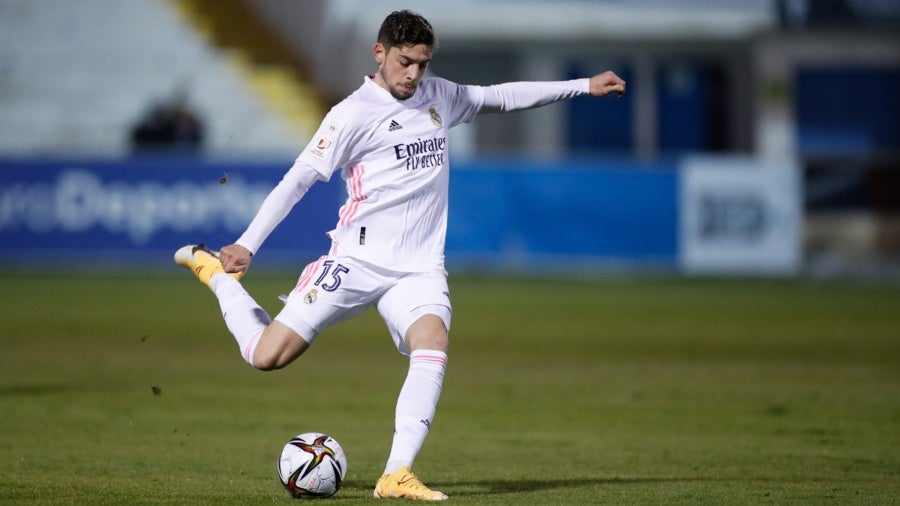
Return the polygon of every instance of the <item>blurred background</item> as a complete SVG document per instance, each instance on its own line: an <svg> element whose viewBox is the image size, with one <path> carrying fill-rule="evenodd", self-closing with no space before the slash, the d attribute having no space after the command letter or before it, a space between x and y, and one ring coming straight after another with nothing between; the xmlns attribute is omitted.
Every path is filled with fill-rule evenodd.
<svg viewBox="0 0 900 506"><path fill-rule="evenodd" d="M172 251L184 243L203 241L215 247L230 243L243 231L259 204L310 139L327 109L357 88L375 67L371 52L380 23L390 11L408 7L430 18L440 44L429 72L465 84L586 77L610 68L629 82L628 94L621 99L585 97L531 111L483 116L450 134L453 164L447 258L450 269L520 272L660 272L778 276L851 276L900 281L900 0L476 0L401 2L381 0L0 0L0 258L5 266L47 268L119 264L170 268ZM344 191L338 177L316 187L265 244L256 266L302 265L325 250Z"/></svg>

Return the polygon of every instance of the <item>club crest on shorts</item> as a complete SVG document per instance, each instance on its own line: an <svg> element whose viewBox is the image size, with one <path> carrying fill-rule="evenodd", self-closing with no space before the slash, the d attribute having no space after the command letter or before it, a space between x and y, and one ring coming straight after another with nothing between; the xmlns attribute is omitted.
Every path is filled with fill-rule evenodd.
<svg viewBox="0 0 900 506"><path fill-rule="evenodd" d="M308 304L312 304L316 302L318 294L318 290L317 289L313 289L306 293L303 297L304 302Z"/></svg>
<svg viewBox="0 0 900 506"><path fill-rule="evenodd" d="M431 115L431 119L434 125L439 127L442 125L442 121L441 117L438 113L434 107L429 107L429 111Z"/></svg>

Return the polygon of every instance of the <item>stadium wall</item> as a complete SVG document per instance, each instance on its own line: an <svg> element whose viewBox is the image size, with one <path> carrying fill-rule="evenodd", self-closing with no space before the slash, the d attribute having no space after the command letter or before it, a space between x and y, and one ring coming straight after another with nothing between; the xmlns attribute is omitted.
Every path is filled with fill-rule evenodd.
<svg viewBox="0 0 900 506"><path fill-rule="evenodd" d="M776 181L762 184L759 175L784 171L738 167L740 192L725 184L725 192L715 198L723 176L704 186L705 173L679 160L644 163L632 159L582 158L544 160L501 158L454 162L446 259L451 269L528 272L640 269L705 271L704 266L727 271L793 272L799 265L799 191ZM183 244L201 242L217 247L235 241L287 167L283 162L224 162L190 158L139 158L123 160L0 160L0 259L6 267L47 268L73 267L170 269L172 252ZM256 268L300 267L329 249L325 233L332 228L345 193L339 176L316 185L267 241L255 264ZM685 209L691 213L693 224L684 224ZM711 262L702 251L713 251Z"/></svg>

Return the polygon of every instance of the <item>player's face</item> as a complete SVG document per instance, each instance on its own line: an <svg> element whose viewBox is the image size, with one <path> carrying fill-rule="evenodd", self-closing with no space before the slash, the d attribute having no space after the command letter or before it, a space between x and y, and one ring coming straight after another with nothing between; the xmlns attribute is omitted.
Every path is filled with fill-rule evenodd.
<svg viewBox="0 0 900 506"><path fill-rule="evenodd" d="M393 97L399 100L409 99L415 92L419 83L424 75L432 56L432 47L422 44L386 48L378 42L375 46L374 52L378 68L375 79L376 83L390 92Z"/></svg>

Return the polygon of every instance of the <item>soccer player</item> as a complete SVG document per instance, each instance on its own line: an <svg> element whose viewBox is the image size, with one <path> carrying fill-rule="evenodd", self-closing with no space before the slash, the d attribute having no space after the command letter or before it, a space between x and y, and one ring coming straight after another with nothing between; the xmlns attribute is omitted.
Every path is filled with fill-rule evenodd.
<svg viewBox="0 0 900 506"><path fill-rule="evenodd" d="M410 469L431 426L447 365L451 307L444 261L449 172L448 129L473 120L479 113L521 110L583 95L623 94L627 84L610 70L589 78L557 82L518 82L487 86L460 85L437 77L424 77L438 43L431 25L420 15L404 10L389 14L381 26L373 52L377 72L364 78L362 86L327 113L316 135L264 201L243 235L217 253L197 244L178 249L174 261L191 269L216 295L226 324L237 342L245 362L261 370L281 369L304 353L323 329L375 306L385 322L399 352L409 356L409 369L396 404L394 438L384 473L375 486L374 497L400 497L419 500L445 500L447 496L424 485ZM306 266L280 312L273 321L238 282L266 238L316 181L327 181L337 169L345 180L349 197L339 211L337 225L328 234L333 243L328 254Z"/></svg>

